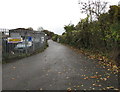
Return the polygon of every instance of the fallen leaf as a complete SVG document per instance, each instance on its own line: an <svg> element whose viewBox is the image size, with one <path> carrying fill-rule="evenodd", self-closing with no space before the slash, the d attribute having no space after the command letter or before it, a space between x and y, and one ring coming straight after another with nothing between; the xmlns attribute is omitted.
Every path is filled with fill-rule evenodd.
<svg viewBox="0 0 120 92"><path fill-rule="evenodd" d="M95 88L91 88L94 90L95 90Z"/></svg>
<svg viewBox="0 0 120 92"><path fill-rule="evenodd" d="M93 86L95 85L94 83Z"/></svg>
<svg viewBox="0 0 120 92"><path fill-rule="evenodd" d="M119 68L115 65L114 64L113 68L117 69Z"/></svg>
<svg viewBox="0 0 120 92"><path fill-rule="evenodd" d="M104 59L100 58L98 59L101 61Z"/></svg>
<svg viewBox="0 0 120 92"><path fill-rule="evenodd" d="M103 68L105 68L104 65Z"/></svg>
<svg viewBox="0 0 120 92"><path fill-rule="evenodd" d="M109 87L106 88L108 89L113 89L115 87L111 86Z"/></svg>
<svg viewBox="0 0 120 92"><path fill-rule="evenodd" d="M110 69L106 69L109 71L110 71Z"/></svg>
<svg viewBox="0 0 120 92"><path fill-rule="evenodd" d="M106 90L106 88L101 88L104 90Z"/></svg>
<svg viewBox="0 0 120 92"><path fill-rule="evenodd" d="M61 74L61 72L57 72L60 74Z"/></svg>
<svg viewBox="0 0 120 92"><path fill-rule="evenodd" d="M79 88L81 86L78 85L77 87Z"/></svg>
<svg viewBox="0 0 120 92"><path fill-rule="evenodd" d="M92 76L89 78L99 78L99 76Z"/></svg>
<svg viewBox="0 0 120 92"><path fill-rule="evenodd" d="M69 77L66 77L66 79L69 79Z"/></svg>
<svg viewBox="0 0 120 92"><path fill-rule="evenodd" d="M120 89L114 88L114 90L118 90Z"/></svg>
<svg viewBox="0 0 120 92"><path fill-rule="evenodd" d="M110 78L110 76L107 76L107 78Z"/></svg>
<svg viewBox="0 0 120 92"><path fill-rule="evenodd" d="M76 92L77 89L74 89L75 91Z"/></svg>
<svg viewBox="0 0 120 92"><path fill-rule="evenodd" d="M107 79L108 78L104 78L102 79L106 81Z"/></svg>
<svg viewBox="0 0 120 92"><path fill-rule="evenodd" d="M13 67L13 69L16 69L16 67Z"/></svg>
<svg viewBox="0 0 120 92"><path fill-rule="evenodd" d="M43 90L41 87L39 90Z"/></svg>
<svg viewBox="0 0 120 92"><path fill-rule="evenodd" d="M10 78L13 80L15 80L15 78Z"/></svg>
<svg viewBox="0 0 120 92"><path fill-rule="evenodd" d="M88 77L83 78L86 79L88 79Z"/></svg>
<svg viewBox="0 0 120 92"><path fill-rule="evenodd" d="M71 88L67 88L67 90L68 92L71 91Z"/></svg>
<svg viewBox="0 0 120 92"><path fill-rule="evenodd" d="M99 87L103 86L99 84L100 85L94 84L92 85L98 87Z"/></svg>
<svg viewBox="0 0 120 92"><path fill-rule="evenodd" d="M80 85L83 86L85 85Z"/></svg>
<svg viewBox="0 0 120 92"><path fill-rule="evenodd" d="M72 86L75 87L77 86Z"/></svg>
<svg viewBox="0 0 120 92"><path fill-rule="evenodd" d="M95 73L98 74L98 72Z"/></svg>
<svg viewBox="0 0 120 92"><path fill-rule="evenodd" d="M81 76L83 76L82 74Z"/></svg>
<svg viewBox="0 0 120 92"><path fill-rule="evenodd" d="M97 80L97 82L100 82L100 80Z"/></svg>

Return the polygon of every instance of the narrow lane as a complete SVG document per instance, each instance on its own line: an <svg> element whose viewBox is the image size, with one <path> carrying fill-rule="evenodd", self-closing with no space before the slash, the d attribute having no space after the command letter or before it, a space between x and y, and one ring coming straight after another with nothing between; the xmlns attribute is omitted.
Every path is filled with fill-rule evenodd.
<svg viewBox="0 0 120 92"><path fill-rule="evenodd" d="M49 47L43 52L39 54L19 60L14 62L8 63L3 65L3 90L65 90L68 88L79 90L96 90L103 89L108 87L110 88L111 87L118 88L118 78L117 74L114 74L106 69L103 68L97 64L97 61L94 61L89 59L83 55L78 53L67 47L58 43L54 42L50 40L49 43Z"/></svg>
<svg viewBox="0 0 120 92"><path fill-rule="evenodd" d="M0 31L0 92L2 89L2 33Z"/></svg>

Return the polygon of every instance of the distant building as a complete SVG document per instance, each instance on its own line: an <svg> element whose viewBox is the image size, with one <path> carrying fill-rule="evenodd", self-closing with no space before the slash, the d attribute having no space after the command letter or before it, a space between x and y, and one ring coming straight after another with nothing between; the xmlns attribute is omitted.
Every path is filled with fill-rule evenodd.
<svg viewBox="0 0 120 92"><path fill-rule="evenodd" d="M13 29L9 30L10 37L22 37L24 41L26 37L27 41L34 41L36 43L43 42L43 36L45 39L45 33L44 32L36 31L28 29L22 28L16 28L18 29ZM41 37L42 37L42 38L41 39Z"/></svg>
<svg viewBox="0 0 120 92"><path fill-rule="evenodd" d="M120 6L120 0L118 3L118 6Z"/></svg>
<svg viewBox="0 0 120 92"><path fill-rule="evenodd" d="M16 28L18 29L13 29L9 30L10 37L19 37L19 36L21 37L30 36L28 35L32 36L34 31L28 29L22 28Z"/></svg>
<svg viewBox="0 0 120 92"><path fill-rule="evenodd" d="M9 35L5 35L3 30L3 33L2 31L3 37L2 35L3 40L2 38L3 46L3 50L4 54L9 53L12 51L12 52L15 51L15 52L18 51L18 52L24 50L25 47L26 51L25 49L26 53L28 52L32 52L31 53L39 49L40 49L45 46L46 42L46 36L44 32L42 32L29 29L31 28L27 29L23 28L18 28L16 29L10 29L9 31Z"/></svg>

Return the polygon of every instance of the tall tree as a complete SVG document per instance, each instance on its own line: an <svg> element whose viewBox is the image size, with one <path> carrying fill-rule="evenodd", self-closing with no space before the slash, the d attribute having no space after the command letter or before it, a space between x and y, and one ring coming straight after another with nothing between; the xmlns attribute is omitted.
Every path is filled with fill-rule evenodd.
<svg viewBox="0 0 120 92"><path fill-rule="evenodd" d="M43 31L44 30L43 27L40 27L36 30L39 31Z"/></svg>
<svg viewBox="0 0 120 92"><path fill-rule="evenodd" d="M84 13L88 15L89 17L90 23L93 19L94 17L95 19L99 17L100 15L101 14L106 12L107 2L103 2L99 0L98 1L94 1L88 0L88 2L83 2L79 1L81 13Z"/></svg>

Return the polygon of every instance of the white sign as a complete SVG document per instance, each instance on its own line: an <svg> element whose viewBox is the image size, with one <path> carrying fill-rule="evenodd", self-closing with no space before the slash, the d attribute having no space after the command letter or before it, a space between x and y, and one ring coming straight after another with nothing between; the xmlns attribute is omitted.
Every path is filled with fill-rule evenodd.
<svg viewBox="0 0 120 92"><path fill-rule="evenodd" d="M41 37L41 43L45 42L44 41L44 37Z"/></svg>

